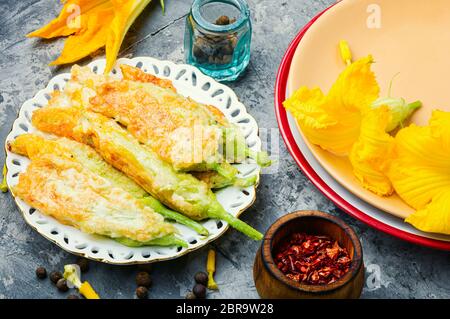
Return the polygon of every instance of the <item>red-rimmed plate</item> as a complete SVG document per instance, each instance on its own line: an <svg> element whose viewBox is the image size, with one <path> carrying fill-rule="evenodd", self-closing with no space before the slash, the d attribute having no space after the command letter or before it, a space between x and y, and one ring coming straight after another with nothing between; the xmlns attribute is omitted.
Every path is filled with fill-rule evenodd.
<svg viewBox="0 0 450 319"><path fill-rule="evenodd" d="M286 97L287 83L292 59L299 44L304 35L311 26L329 8L312 19L298 34L289 47L281 63L277 77L275 91L275 108L278 124L282 135L287 147L294 159L305 174L321 192L331 200L339 207L354 217L379 230L407 241L429 247L450 251L450 243L445 235L441 241L438 236L418 232L409 228L402 221L386 214L382 217L372 212L368 212L370 205L361 201L357 202L349 199L346 193L336 185L332 185L330 179L326 182L316 171L306 158L304 153L305 149L301 150L300 143L297 130L295 126L291 126L288 115L282 105ZM379 214L384 214L380 210Z"/></svg>

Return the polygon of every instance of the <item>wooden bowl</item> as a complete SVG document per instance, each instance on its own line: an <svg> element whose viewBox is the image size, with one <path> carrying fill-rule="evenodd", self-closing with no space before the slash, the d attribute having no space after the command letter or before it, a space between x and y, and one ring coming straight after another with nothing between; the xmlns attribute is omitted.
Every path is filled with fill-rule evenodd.
<svg viewBox="0 0 450 319"><path fill-rule="evenodd" d="M360 241L353 230L345 223L337 217L318 211L299 211L284 216L279 219L269 228L257 253L255 259L253 272L256 289L261 298L278 299L282 298L289 299L336 299L359 298L364 284L364 274L363 255ZM275 265L273 257L273 248L294 232L302 232L313 235L326 235L338 242L340 246L346 248L350 255L352 260L348 273L337 281L328 285L305 285L292 280L285 276Z"/></svg>

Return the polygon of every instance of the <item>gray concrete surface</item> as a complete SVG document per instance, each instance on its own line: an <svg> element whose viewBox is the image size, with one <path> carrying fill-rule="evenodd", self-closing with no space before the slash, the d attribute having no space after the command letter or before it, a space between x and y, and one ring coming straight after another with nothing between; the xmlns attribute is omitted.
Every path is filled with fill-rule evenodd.
<svg viewBox="0 0 450 319"><path fill-rule="evenodd" d="M450 254L416 246L376 231L348 216L339 210L314 187L298 168L280 139L279 144L279 169L277 173L263 176L256 203L242 218L263 231L279 217L287 212L302 209L319 209L341 217L355 228L362 241L367 272L362 298L450 298ZM0 141L3 142L22 103L30 98L56 74L66 70L47 66L58 54L64 41L42 41L25 38L25 34L39 27L58 14L60 6L56 0L32 0L14 1L0 0ZM261 126L267 128L277 128L273 107L273 90L276 72L282 56L292 38L307 21L330 4L332 0L250 0L254 25L252 61L245 77L231 86ZM75 257L63 251L32 230L24 221L9 194L0 194L0 298L65 298L66 294L59 293L48 281L37 281L34 273L36 266L43 265L50 269L61 269L64 264L74 261ZM155 1L143 13L132 28L123 46L122 55L145 55L183 63L184 17L189 9L191 0L167 0L166 16L162 15ZM259 245L231 230L211 245L218 251L216 278L221 290L209 294L209 298L258 298L252 278L253 257ZM206 248L173 261L156 264L152 275L154 284L150 291L150 298L181 298L193 286L193 273L205 268ZM104 298L134 298L134 279L137 269L133 266L121 267L91 262L91 271L85 276ZM0 163L4 163L4 154L0 151Z"/></svg>

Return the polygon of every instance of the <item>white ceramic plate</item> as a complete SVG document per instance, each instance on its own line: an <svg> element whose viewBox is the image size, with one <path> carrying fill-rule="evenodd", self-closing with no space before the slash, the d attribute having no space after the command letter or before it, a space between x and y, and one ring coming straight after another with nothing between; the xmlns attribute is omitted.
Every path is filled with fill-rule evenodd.
<svg viewBox="0 0 450 319"><path fill-rule="evenodd" d="M202 222L203 226L207 228L210 234L206 239L184 225L175 223L180 235L188 244L188 248L174 247L148 247L132 248L124 246L110 239L86 234L75 228L61 224L57 221L32 208L19 198L15 197L16 202L26 222L43 236L69 252L99 261L114 264L126 264L147 263L177 258L201 247L221 236L228 229L228 225L225 221L209 220ZM178 65L168 61L162 61L147 57L137 57L132 59L119 59L116 65L125 64L139 67L146 72L162 78L171 80L179 93L203 103L213 105L223 112L228 119L239 126L245 135L248 146L255 151L261 151L261 141L258 136L258 125L252 116L248 114L245 107L230 88L201 73L198 69L188 65ZM34 110L47 104L50 97L50 93L55 90L62 90L70 76L69 72L52 78L46 88L38 92L34 97L23 104L10 132L6 139L6 143L19 135L37 130L31 124L31 115ZM234 216L238 216L254 202L256 197L256 185L245 189L241 189L234 187L228 187L217 192L217 198L224 208ZM29 159L7 151L6 164L8 169L7 182L9 187L16 185L18 181L18 175L26 170ZM260 175L260 169L254 162L236 165L242 176ZM105 59L98 59L87 65L96 73L102 73L105 65ZM120 68L112 70L112 75L121 78Z"/></svg>

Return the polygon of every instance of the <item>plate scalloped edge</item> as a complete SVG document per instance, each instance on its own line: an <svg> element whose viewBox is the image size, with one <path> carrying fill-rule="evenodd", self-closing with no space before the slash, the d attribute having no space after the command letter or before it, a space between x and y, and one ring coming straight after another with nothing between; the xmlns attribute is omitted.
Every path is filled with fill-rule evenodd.
<svg viewBox="0 0 450 319"><path fill-rule="evenodd" d="M45 215L31 207L11 192L25 220L30 226L43 236L68 252L101 262L124 265L155 262L177 258L202 247L223 235L229 226L226 222L212 219L202 222L203 226L207 228L210 233L208 237L201 236L192 230L183 225L175 223L180 235L188 244L188 248L176 247L145 247L133 248L124 246L111 239L83 233L75 228L61 224L51 217ZM117 60L116 67L111 71L112 76L120 78L121 73L117 66L121 64L127 64L139 67L144 71L162 78L171 80L180 94L190 97L200 102L213 105L223 112L227 119L236 124L242 129L248 145L252 150L261 151L261 141L258 134L258 126L254 118L247 112L245 107L230 88L201 73L198 69L189 65L175 63L168 61L163 61L148 57L136 57L131 59L123 58ZM10 152L6 148L6 144L19 135L31 132L36 130L31 124L32 111L46 105L50 97L50 93L55 90L61 90L70 77L70 73L63 73L52 78L45 89L39 91L33 98L26 101L20 109L18 117L14 122L11 132L7 136L5 143L7 174L7 184L10 189L18 183L18 174L25 170L30 161L26 158ZM227 211L235 216L239 215L252 205L256 198L256 185L243 189L228 187L215 193L217 198ZM257 175L259 180L260 168L253 162L236 165L241 176ZM103 73L106 61L98 58L87 65L96 73Z"/></svg>
<svg viewBox="0 0 450 319"><path fill-rule="evenodd" d="M303 27L289 45L279 67L275 84L275 94L274 98L275 112L281 135L290 153L302 171L315 186L329 199L345 212L368 225L378 230L403 240L423 246L441 250L450 251L450 242L432 239L409 233L382 222L368 215L364 212L355 207L340 196L320 178L307 161L297 145L289 126L287 114L282 105L282 103L285 99L287 91L287 81L291 62L296 49L302 38L312 24L323 14L333 7L335 3L323 11L318 14Z"/></svg>

